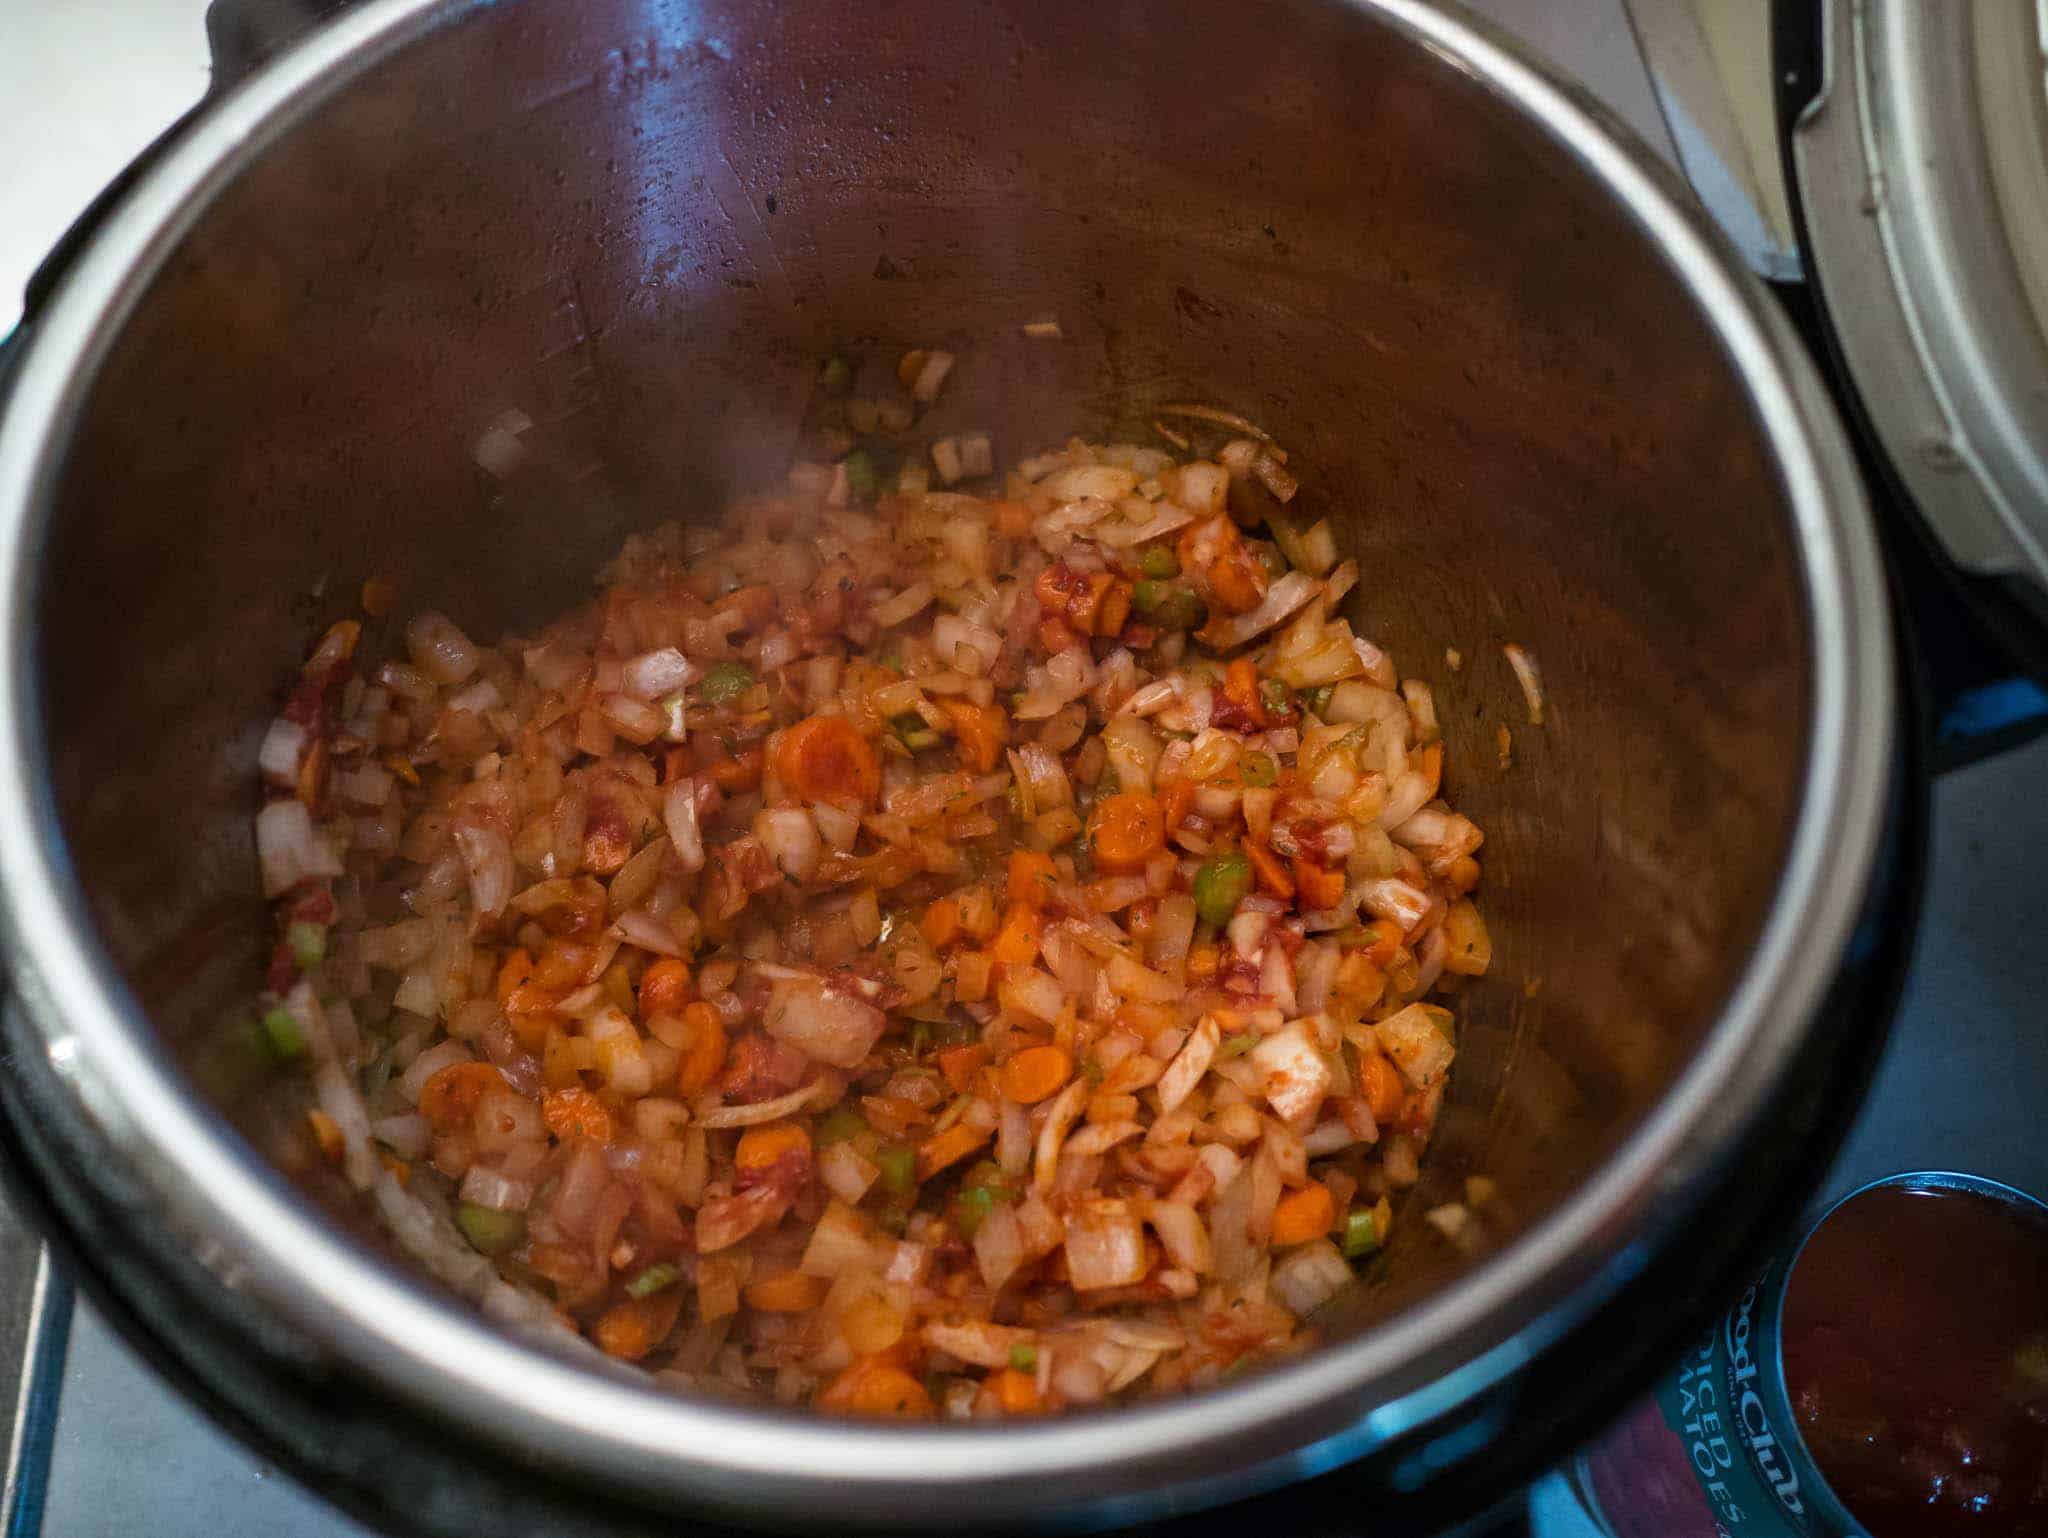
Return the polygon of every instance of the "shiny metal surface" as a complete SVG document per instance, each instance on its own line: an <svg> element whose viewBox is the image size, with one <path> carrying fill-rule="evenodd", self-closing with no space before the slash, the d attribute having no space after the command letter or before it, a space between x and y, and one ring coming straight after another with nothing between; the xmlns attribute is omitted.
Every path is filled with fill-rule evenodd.
<svg viewBox="0 0 2048 1538"><path fill-rule="evenodd" d="M1831 0L1825 10L1823 88L1794 131L1793 151L1815 264L1848 364L1892 462L1953 559L1972 572L2024 579L2038 614L2048 614L2048 225L2040 200L2048 191L2048 77L2044 77L2044 8L2035 0L1988 0L1966 5L1930 5L1911 0Z"/></svg>
<svg viewBox="0 0 2048 1538"><path fill-rule="evenodd" d="M109 1153L94 1175L140 1224L173 1224L248 1314L385 1394L468 1427L514 1458L762 1521L956 1522L967 1491L982 1519L1130 1517L1246 1490L1356 1455L1477 1398L1601 1303L1618 1255L1679 1243L1730 1145L1749 1134L1838 965L1870 871L1893 742L1888 621L1873 539L1829 406L1783 325L1663 176L1515 52L1420 3L1229 5L1164 34L1138 5L1057 3L997 19L947 8L463 5L381 0L354 12L228 97L113 216L39 318L0 435L0 867L25 1010L9 1023ZM484 635L565 602L634 522L698 506L779 467L819 350L858 337L952 343L965 359L946 420L992 424L1004 455L1195 392L1255 413L1296 450L1370 573L1354 617L1458 704L1448 737L1461 800L1487 825L1499 976L1477 991L1433 1178L1493 1174L1524 1226L1477 1264L1431 1248L1420 1224L1351 1336L1297 1365L1185 1402L1028 1428L886 1431L680 1400L512 1341L354 1241L235 1136L177 1065L251 976L262 923L246 829L255 738L302 646L376 569ZM540 476L489 498L465 458L476 429L512 404L543 423ZM1497 644L1514 638L1544 663L1552 717L1530 729ZM1016 320L1052 309L1068 334L1055 350L1015 343Z"/></svg>

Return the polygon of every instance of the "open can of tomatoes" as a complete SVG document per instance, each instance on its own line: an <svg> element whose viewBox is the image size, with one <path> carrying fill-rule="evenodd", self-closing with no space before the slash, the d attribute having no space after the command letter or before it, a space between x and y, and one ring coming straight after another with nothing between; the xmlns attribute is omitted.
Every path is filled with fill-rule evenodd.
<svg viewBox="0 0 2048 1538"><path fill-rule="evenodd" d="M2014 1538L2048 1535L2048 1205L1998 1182L1950 1172L1911 1172L1880 1179L1843 1197L1722 1316L1648 1396L1572 1462L1571 1481L1591 1516L1613 1538L1721 1538L1738 1532L1764 1538L1933 1538L1992 1531Z"/></svg>

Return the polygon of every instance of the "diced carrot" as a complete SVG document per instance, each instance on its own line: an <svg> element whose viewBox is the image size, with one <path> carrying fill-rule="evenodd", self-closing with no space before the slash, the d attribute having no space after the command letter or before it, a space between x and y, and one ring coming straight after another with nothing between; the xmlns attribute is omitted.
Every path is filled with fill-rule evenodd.
<svg viewBox="0 0 2048 1538"><path fill-rule="evenodd" d="M505 1080L497 1068L488 1063L470 1061L447 1065L430 1077L422 1088L418 1111L438 1130L448 1130L467 1122L485 1093L505 1088Z"/></svg>
<svg viewBox="0 0 2048 1538"><path fill-rule="evenodd" d="M746 1128L739 1140L734 1157L736 1171L755 1171L767 1169L795 1151L808 1155L811 1145L809 1133L802 1124L794 1121L779 1121Z"/></svg>
<svg viewBox="0 0 2048 1538"><path fill-rule="evenodd" d="M318 1108L307 1111L307 1120L315 1142L323 1156L331 1163L340 1163L345 1151L345 1143L340 1127L333 1117Z"/></svg>
<svg viewBox="0 0 2048 1538"><path fill-rule="evenodd" d="M329 749L325 738L315 740L302 763L296 786L296 797L310 808L318 809L325 795L329 764Z"/></svg>
<svg viewBox="0 0 2048 1538"><path fill-rule="evenodd" d="M1007 1415L1027 1415L1042 1412L1043 1403L1037 1388L1035 1376L1007 1366L985 1379L986 1386L992 1393L999 1408Z"/></svg>
<svg viewBox="0 0 2048 1538"><path fill-rule="evenodd" d="M1481 869L1478 861L1468 854L1454 860L1446 874L1446 882L1452 892L1461 895L1470 893L1479 884Z"/></svg>
<svg viewBox="0 0 2048 1538"><path fill-rule="evenodd" d="M873 803L880 790L880 763L874 746L862 735L849 718L841 715L815 715L793 725L775 739L774 760L777 776L791 793L806 801L853 801L865 806Z"/></svg>
<svg viewBox="0 0 2048 1538"><path fill-rule="evenodd" d="M1256 726L1263 727L1270 724L1260 696L1256 665L1247 657L1239 657L1226 667L1223 689L1224 698L1240 708Z"/></svg>
<svg viewBox="0 0 2048 1538"><path fill-rule="evenodd" d="M761 747L757 744L734 756L714 759L706 767L706 772L720 789L730 794L759 788L764 768L764 755Z"/></svg>
<svg viewBox="0 0 2048 1538"><path fill-rule="evenodd" d="M960 937L962 927L959 902L955 899L947 898L933 902L920 920L920 929L925 939L935 949L942 949Z"/></svg>
<svg viewBox="0 0 2048 1538"><path fill-rule="evenodd" d="M1123 792L1098 801L1089 820L1090 845L1097 868L1125 874L1142 868L1164 845L1164 814L1159 800L1142 792Z"/></svg>
<svg viewBox="0 0 2048 1538"><path fill-rule="evenodd" d="M921 1182L970 1154L991 1138L992 1130L977 1130L963 1120L919 1145L917 1151L917 1179Z"/></svg>
<svg viewBox="0 0 2048 1538"><path fill-rule="evenodd" d="M949 1087L957 1094L967 1093L975 1081L978 1069L989 1060L990 1049L981 1043L944 1049L937 1054L938 1067Z"/></svg>
<svg viewBox="0 0 2048 1538"><path fill-rule="evenodd" d="M796 1270L752 1280L742 1289L747 1306L764 1313L805 1313L822 1301L827 1286L824 1280Z"/></svg>
<svg viewBox="0 0 2048 1538"><path fill-rule="evenodd" d="M942 700L942 707L952 722L961 758L970 767L983 774L991 772L1000 758L1003 745L1009 739L1009 722L1004 712L994 704L982 705L963 699Z"/></svg>
<svg viewBox="0 0 2048 1538"><path fill-rule="evenodd" d="M513 949L506 957L499 970L496 983L496 997L502 1006L519 990L530 982L536 966L530 953L522 947Z"/></svg>
<svg viewBox="0 0 2048 1538"><path fill-rule="evenodd" d="M992 947L993 958L999 963L1014 965L1028 964L1037 956L1043 928L1043 917L1038 911L1020 902L1013 902L1006 914L1003 926Z"/></svg>
<svg viewBox="0 0 2048 1538"><path fill-rule="evenodd" d="M1363 952L1374 964L1383 968L1390 962L1401 947L1406 934L1398 922L1389 918L1376 918L1365 927L1377 937Z"/></svg>
<svg viewBox="0 0 2048 1538"><path fill-rule="evenodd" d="M1001 1067L999 1081L1006 1098L1022 1104L1034 1104L1057 1092L1071 1077L1073 1066L1070 1054L1058 1045L1040 1045L1026 1048L1012 1055Z"/></svg>
<svg viewBox="0 0 2048 1538"><path fill-rule="evenodd" d="M1382 1052L1362 1053L1359 1066L1361 1091L1376 1123L1389 1124L1399 1115L1407 1093L1407 1088L1397 1068Z"/></svg>
<svg viewBox="0 0 2048 1538"><path fill-rule="evenodd" d="M1335 1206L1331 1191L1320 1182L1313 1182L1281 1198L1274 1212L1271 1231L1272 1243L1276 1246L1290 1246L1305 1243L1330 1231L1335 1219Z"/></svg>
<svg viewBox="0 0 2048 1538"><path fill-rule="evenodd" d="M1182 778L1176 778L1160 789L1164 826L1167 833L1172 833L1180 827L1192 810L1196 788L1192 781Z"/></svg>
<svg viewBox="0 0 2048 1538"><path fill-rule="evenodd" d="M1430 744L1422 750L1420 769L1427 782L1430 795L1434 796L1440 791L1443 759L1443 743L1439 741Z"/></svg>
<svg viewBox="0 0 2048 1538"><path fill-rule="evenodd" d="M727 1033L722 1016L716 1006L702 1001L686 1005L681 1016L691 1035L682 1054L678 1071L678 1089L684 1095L694 1095L706 1089L724 1064L728 1048Z"/></svg>
<svg viewBox="0 0 2048 1538"><path fill-rule="evenodd" d="M408 1188L413 1170L409 1163L387 1150L379 1149L378 1156L382 1167L390 1172L401 1188Z"/></svg>
<svg viewBox="0 0 2048 1538"><path fill-rule="evenodd" d="M576 1087L581 1084L574 1043L577 1039L569 1036L558 1023L551 1023L544 1036L542 1050L542 1077L544 1085L551 1089Z"/></svg>
<svg viewBox="0 0 2048 1538"><path fill-rule="evenodd" d="M1006 538L1020 538L1030 534L1033 521L1031 510L1027 504L1016 500L1004 500L995 504L997 531Z"/></svg>
<svg viewBox="0 0 2048 1538"><path fill-rule="evenodd" d="M1264 596L1268 581L1264 570L1248 548L1238 530L1227 516L1219 515L1207 523L1191 526L1181 537L1179 549L1184 572L1195 580L1212 604L1230 613L1242 613L1255 607ZM1211 548L1206 566L1196 558L1205 543Z"/></svg>
<svg viewBox="0 0 2048 1538"><path fill-rule="evenodd" d="M543 1121L558 1140L580 1135L601 1144L610 1144L617 1133L612 1116L599 1099L579 1084L549 1092L542 1101Z"/></svg>
<svg viewBox="0 0 2048 1538"><path fill-rule="evenodd" d="M1344 872L1340 869L1318 865L1298 857L1293 863L1294 885L1300 896L1300 906L1307 912L1327 911L1334 908L1342 900L1345 887Z"/></svg>
<svg viewBox="0 0 2048 1538"><path fill-rule="evenodd" d="M758 630L773 620L780 611L780 604L773 588L761 583L740 588L719 599L713 607L714 614L737 612L742 616L746 630Z"/></svg>
<svg viewBox="0 0 2048 1538"><path fill-rule="evenodd" d="M1194 945L1190 950L1187 959L1187 973L1190 980L1205 980L1214 977L1220 965L1220 952L1214 942Z"/></svg>
<svg viewBox="0 0 2048 1538"><path fill-rule="evenodd" d="M1362 951L1353 951L1345 954L1333 981L1333 992L1356 1010L1364 1010L1378 1002L1385 990L1387 974Z"/></svg>
<svg viewBox="0 0 2048 1538"><path fill-rule="evenodd" d="M1134 594L1133 584L1126 579L1116 578L1104 593L1097 608L1093 634L1105 637L1118 635L1124 628L1130 616Z"/></svg>
<svg viewBox="0 0 2048 1538"><path fill-rule="evenodd" d="M928 1419L935 1411L929 1395L914 1376L883 1356L860 1359L841 1371L820 1393L817 1403L824 1409L898 1419Z"/></svg>
<svg viewBox="0 0 2048 1538"><path fill-rule="evenodd" d="M592 1330L592 1338L603 1351L621 1359L631 1361L644 1357L664 1341L680 1315L685 1289L679 1286L670 1286L640 1299L628 1299L614 1306L601 1316Z"/></svg>
<svg viewBox="0 0 2048 1538"><path fill-rule="evenodd" d="M1286 865L1269 849L1254 841L1247 841L1244 847L1252 865L1260 889L1270 895L1283 901L1293 900L1296 889L1295 881L1289 876Z"/></svg>
<svg viewBox="0 0 2048 1538"><path fill-rule="evenodd" d="M688 965L679 958L664 957L651 964L642 976L638 987L638 1013L643 1022L657 1014L682 1015L689 1001L691 974Z"/></svg>
<svg viewBox="0 0 2048 1538"><path fill-rule="evenodd" d="M1041 620L1038 631L1039 648L1049 656L1082 645L1084 639L1063 621L1052 616Z"/></svg>
<svg viewBox="0 0 2048 1538"><path fill-rule="evenodd" d="M1050 898L1052 885L1058 876L1052 858L1044 852L1020 849L1012 853L1009 860L1007 894L1011 904L1022 904L1034 910L1042 909Z"/></svg>

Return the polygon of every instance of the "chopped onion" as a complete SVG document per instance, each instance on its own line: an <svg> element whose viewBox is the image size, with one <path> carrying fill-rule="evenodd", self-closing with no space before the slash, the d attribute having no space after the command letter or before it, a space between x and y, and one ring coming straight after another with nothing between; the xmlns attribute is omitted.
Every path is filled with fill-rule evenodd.
<svg viewBox="0 0 2048 1538"><path fill-rule="evenodd" d="M695 780L686 777L677 780L667 788L664 799L664 820L682 870L687 873L701 870L706 862L699 828Z"/></svg>
<svg viewBox="0 0 2048 1538"><path fill-rule="evenodd" d="M435 683L449 685L461 683L474 673L478 665L478 651L467 636L445 616L430 610L423 611L412 620L406 631L406 643L414 664Z"/></svg>
<svg viewBox="0 0 2048 1538"><path fill-rule="evenodd" d="M811 1102L826 1085L822 1079L781 1097L746 1105L725 1106L716 1104L700 1106L695 1115L696 1125L709 1130L762 1124L793 1114Z"/></svg>
<svg viewBox="0 0 2048 1538"><path fill-rule="evenodd" d="M416 1114L401 1114L382 1118L371 1124L370 1131L373 1137L387 1146L403 1158L415 1159L424 1155L431 1146L432 1136L431 1128L424 1118Z"/></svg>
<svg viewBox="0 0 2048 1538"><path fill-rule="evenodd" d="M1298 1317L1306 1316L1326 1302L1352 1281L1352 1273L1343 1256L1327 1238L1321 1238L1296 1248L1273 1266L1270 1284L1279 1301Z"/></svg>
<svg viewBox="0 0 2048 1538"><path fill-rule="evenodd" d="M755 818L754 831L779 869L792 881L800 884L810 881L817 871L822 851L819 830L810 813L800 808L784 808L760 812Z"/></svg>
<svg viewBox="0 0 2048 1538"><path fill-rule="evenodd" d="M1514 671L1524 697L1530 723L1534 726L1542 726L1544 719L1544 700L1539 669L1534 658L1521 646L1511 643L1501 648Z"/></svg>
<svg viewBox="0 0 2048 1538"><path fill-rule="evenodd" d="M1197 635L1204 643L1221 650L1234 649L1288 619L1322 591L1322 584L1305 572L1292 570L1273 583L1257 606L1242 614L1216 617Z"/></svg>
<svg viewBox="0 0 2048 1538"><path fill-rule="evenodd" d="M988 1368L1007 1367L1016 1347L1031 1345L1035 1339L1033 1331L969 1319L957 1323L935 1320L925 1326L923 1333L926 1343L967 1363ZM992 1288L1001 1284L991 1282Z"/></svg>
<svg viewBox="0 0 2048 1538"><path fill-rule="evenodd" d="M912 396L918 403L928 406L935 403L955 362L954 355L940 350L926 351L911 387Z"/></svg>
<svg viewBox="0 0 2048 1538"><path fill-rule="evenodd" d="M1437 1024L1435 1017L1441 1015L1448 1019L1446 1012L1418 1003L1409 1005L1377 1025L1378 1043L1416 1090L1425 1090L1441 1080L1455 1056L1454 1046Z"/></svg>
<svg viewBox="0 0 2048 1538"><path fill-rule="evenodd" d="M1161 1246L1176 1265L1200 1274L1207 1274L1213 1267L1213 1252L1209 1233L1200 1216L1192 1206L1176 1202L1155 1200L1144 1203L1145 1219L1159 1236ZM1180 1342L1176 1334L1175 1340L1161 1345L1159 1349L1174 1349ZM1126 1344L1143 1345L1144 1341L1126 1340Z"/></svg>
<svg viewBox="0 0 2048 1538"><path fill-rule="evenodd" d="M837 852L846 853L853 849L858 837L860 819L856 813L828 801L822 801L811 804L810 814L820 837Z"/></svg>
<svg viewBox="0 0 2048 1538"><path fill-rule="evenodd" d="M934 591L928 583L917 582L890 598L874 604L870 610L870 616L876 626L882 629L892 628L905 622L926 608L933 601Z"/></svg>
<svg viewBox="0 0 2048 1538"><path fill-rule="evenodd" d="M523 1211L529 1206L535 1189L530 1182L511 1179L485 1164L472 1164L459 1187L460 1200L500 1211Z"/></svg>
<svg viewBox="0 0 2048 1538"><path fill-rule="evenodd" d="M289 788L296 783L309 736L304 726L280 716L271 722L259 749L258 764L262 774Z"/></svg>
<svg viewBox="0 0 2048 1538"><path fill-rule="evenodd" d="M843 1202L858 1205L879 1176L879 1167L865 1157L849 1139L828 1144L818 1156L819 1177L824 1186Z"/></svg>
<svg viewBox="0 0 2048 1538"><path fill-rule="evenodd" d="M1071 1284L1078 1292L1135 1284L1145 1278L1146 1260L1142 1227L1134 1205L1119 1199L1092 1198L1079 1201L1066 1223L1065 1252Z"/></svg>
<svg viewBox="0 0 2048 1538"><path fill-rule="evenodd" d="M642 701L654 701L682 690L695 681L699 670L675 647L666 647L638 655L624 663L621 674L621 686L626 693Z"/></svg>
<svg viewBox="0 0 2048 1538"><path fill-rule="evenodd" d="M886 1028L886 1018L881 1010L843 990L810 979L778 984L765 1011L764 1026L769 1034L812 1058L842 1069L858 1067Z"/></svg>
<svg viewBox="0 0 2048 1538"><path fill-rule="evenodd" d="M375 1183L381 1168L371 1147L367 1113L361 1097L347 1070L331 1058L317 1065L314 1075L315 1094L320 1108L334 1121L343 1138L345 1175L357 1190L369 1190Z"/></svg>
<svg viewBox="0 0 2048 1538"><path fill-rule="evenodd" d="M1007 1204L1000 1204L990 1210L976 1230L973 1245L977 1265L984 1283L993 1291L999 1290L1027 1259L1025 1236L1015 1209Z"/></svg>
<svg viewBox="0 0 2048 1538"><path fill-rule="evenodd" d="M466 869L472 905L480 915L494 916L503 911L512 894L515 871L510 842L498 829L459 823L452 832Z"/></svg>
<svg viewBox="0 0 2048 1538"><path fill-rule="evenodd" d="M875 1249L862 1218L846 1201L831 1202L814 1228L799 1267L804 1274L824 1278L836 1277L849 1270L874 1271L877 1261Z"/></svg>
<svg viewBox="0 0 2048 1538"><path fill-rule="evenodd" d="M659 955L682 958L688 955L671 926L641 907L624 912L611 927L611 933L625 943Z"/></svg>
<svg viewBox="0 0 2048 1538"><path fill-rule="evenodd" d="M280 896L303 880L340 876L344 868L326 838L314 828L308 808L296 798L268 802L259 813L255 824L258 852L266 898Z"/></svg>

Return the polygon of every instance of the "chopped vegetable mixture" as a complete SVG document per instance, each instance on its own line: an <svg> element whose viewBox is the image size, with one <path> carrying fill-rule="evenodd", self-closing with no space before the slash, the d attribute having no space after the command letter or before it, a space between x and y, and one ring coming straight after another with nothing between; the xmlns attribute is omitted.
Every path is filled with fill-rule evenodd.
<svg viewBox="0 0 2048 1538"><path fill-rule="evenodd" d="M1453 1016L1431 994L1489 966L1488 931L1472 901L1481 831L1443 800L1444 753L1431 694L1336 613L1358 575L1322 523L1300 527L1286 457L1264 439L1234 438L1203 459L1080 441L986 477L986 435L933 446L950 492L855 447L707 526L669 525L629 539L594 601L537 634L482 648L437 612L410 621L402 655L366 660L355 621L328 631L263 745L259 849L278 934L256 1045L312 1080L311 1144L375 1199L403 1243L496 1313L555 1323L665 1379L876 1417L1006 1417L1186 1388L1313 1341L1312 1316L1380 1246L1435 1123L1454 1053ZM905 375L928 403L952 359L925 353ZM834 358L820 381L843 396L852 377Z"/></svg>

